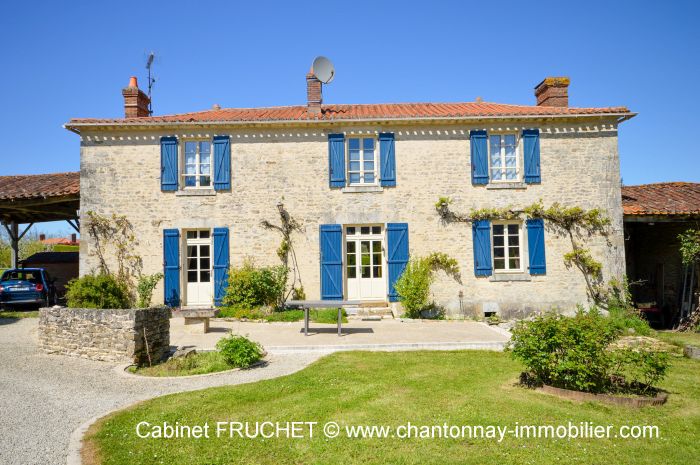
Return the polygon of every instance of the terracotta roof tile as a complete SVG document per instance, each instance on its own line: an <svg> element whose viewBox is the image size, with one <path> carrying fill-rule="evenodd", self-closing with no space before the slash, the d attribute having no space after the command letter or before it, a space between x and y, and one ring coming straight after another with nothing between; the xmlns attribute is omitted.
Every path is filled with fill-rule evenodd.
<svg viewBox="0 0 700 465"><path fill-rule="evenodd" d="M622 195L623 210L625 215L695 215L700 214L700 183L676 182L668 182L631 186L622 186Z"/></svg>
<svg viewBox="0 0 700 465"><path fill-rule="evenodd" d="M68 195L78 195L80 191L80 172L68 172L66 173L57 173L33 175L0 176L0 200L11 200L30 199L50 197L56 197Z"/></svg>
<svg viewBox="0 0 700 465"><path fill-rule="evenodd" d="M288 106L261 108L226 108L178 114L137 118L115 118L111 119L89 118L76 118L69 121L66 126L85 124L134 124L179 123L232 122L309 121L327 121L373 119L402 119L447 118L523 116L551 116L624 114L635 115L625 107L583 108L515 105L481 102L464 102L460 103L403 103L381 104L350 104L324 105L321 114L308 113L306 106Z"/></svg>

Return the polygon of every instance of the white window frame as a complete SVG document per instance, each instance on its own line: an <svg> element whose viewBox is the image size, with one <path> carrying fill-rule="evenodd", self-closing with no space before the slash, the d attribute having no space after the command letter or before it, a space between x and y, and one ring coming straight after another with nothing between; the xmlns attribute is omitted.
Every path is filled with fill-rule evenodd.
<svg viewBox="0 0 700 465"><path fill-rule="evenodd" d="M213 190L213 185L214 145L211 139L196 138L198 139L184 139L182 145L181 154L180 158L182 167L181 180L180 184L182 189L196 189ZM200 142L208 142L210 146L210 153L209 174L198 174L201 163L200 156ZM195 162L195 168L196 174L186 174L186 143L196 143ZM195 186L186 186L186 179L193 176L195 177ZM210 181L208 186L201 186L201 178L208 176Z"/></svg>
<svg viewBox="0 0 700 465"><path fill-rule="evenodd" d="M491 227L491 244L492 266L494 273L520 273L524 271L524 247L523 240L524 236L523 231L523 223L518 221L493 221ZM518 252L519 268L510 268L508 253L509 245L509 235L507 232L508 225L517 225L518 229ZM501 269L497 269L495 265L496 256L495 255L495 237L494 226L501 225L504 227L504 245L502 246L504 249L504 262L505 268Z"/></svg>
<svg viewBox="0 0 700 465"><path fill-rule="evenodd" d="M348 186L379 186L379 144L378 137L374 136L365 136L359 135L357 136L348 136L346 139L346 146L347 162L346 166L347 182ZM358 171L350 171L350 139L360 139L360 171L359 171L361 182L357 183L350 182L350 173L358 173ZM364 175L369 172L364 170L364 139L372 139L374 142L374 169L372 172L374 175L374 182L364 182Z"/></svg>
<svg viewBox="0 0 700 465"><path fill-rule="evenodd" d="M487 147L488 167L489 181L495 183L507 183L522 182L522 174L520 156L520 150L521 138L518 133L510 132L498 132L496 133L488 133L487 136L488 143ZM506 174L507 170L506 161L505 136L509 135L515 136L515 165L516 175L515 179L507 179ZM492 173L491 150L491 137L496 136L500 137L500 141L501 179L494 179Z"/></svg>

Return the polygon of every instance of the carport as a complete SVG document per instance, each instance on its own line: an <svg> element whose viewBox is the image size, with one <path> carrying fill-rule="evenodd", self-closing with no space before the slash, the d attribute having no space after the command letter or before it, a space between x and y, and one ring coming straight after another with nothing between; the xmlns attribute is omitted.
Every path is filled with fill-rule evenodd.
<svg viewBox="0 0 700 465"><path fill-rule="evenodd" d="M17 268L19 257L19 242L35 223L65 220L79 233L80 183L80 172L75 172L32 175L0 176L0 220L9 235L12 252L12 266Z"/></svg>

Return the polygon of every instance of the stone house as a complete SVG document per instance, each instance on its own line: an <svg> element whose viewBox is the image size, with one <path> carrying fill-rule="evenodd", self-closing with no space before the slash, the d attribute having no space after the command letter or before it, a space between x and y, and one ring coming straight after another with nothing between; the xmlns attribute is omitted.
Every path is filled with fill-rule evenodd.
<svg viewBox="0 0 700 465"><path fill-rule="evenodd" d="M579 272L565 267L562 256L571 249L567 238L558 237L540 221L520 222L483 221L478 224L442 224L434 206L440 197L451 197L453 210L468 212L471 208L522 207L537 201L605 210L613 220L609 239L591 238L591 251L604 262L605 277L624 275L624 249L617 132L619 124L635 115L625 107L575 108L568 106L568 78L546 78L535 89L536 105L513 105L481 102L328 105L322 101L322 83L309 73L306 105L264 108L221 108L164 116L149 116L149 99L138 87L135 77L124 90L125 118L72 119L64 126L81 136L81 213L124 214L134 226L145 273L164 271L165 278L156 293L170 306L208 306L221 302L228 266L240 266L248 256L259 265L278 264L279 235L262 227L261 221L279 221L277 206L281 201L292 216L303 224L304 232L294 236L301 278L308 298L353 299L384 307L398 300L393 285L410 257L441 251L458 260L462 283L441 275L432 288L434 301L453 314L501 313L506 316L555 307L568 310L587 300L585 283ZM83 234L80 246L80 273L88 273L97 266L90 238Z"/></svg>

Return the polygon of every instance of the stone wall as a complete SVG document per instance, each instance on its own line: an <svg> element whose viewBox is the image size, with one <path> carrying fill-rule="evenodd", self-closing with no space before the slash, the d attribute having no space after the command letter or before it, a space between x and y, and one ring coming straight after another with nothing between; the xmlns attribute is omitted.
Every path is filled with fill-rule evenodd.
<svg viewBox="0 0 700 465"><path fill-rule="evenodd" d="M240 266L246 257L253 257L258 265L280 264L276 252L281 237L259 226L262 219L278 223L277 202L283 201L290 214L304 225L305 232L294 236L301 274L308 298L319 298L319 224L409 223L410 254L422 256L438 250L456 258L462 271L462 285L441 276L433 287L434 300L447 307L450 312L477 313L494 310L505 316L552 308L571 309L587 300L585 283L579 271L565 268L562 255L570 250L569 239L545 231L547 275L503 282L474 276L471 226L462 224L442 225L433 207L440 196L451 196L455 212L467 212L470 208L521 207L542 199L546 206L556 201L567 206L603 209L613 219L609 246L603 238L591 239L592 254L603 262L605 279L624 274L621 195L616 122L600 120L559 124L543 121L459 124L427 124L419 126L330 124L326 127L257 128L224 127L177 129L181 141L189 137L211 138L215 134L231 134L232 186L231 192L160 192L160 137L169 133L140 131L83 131L81 139L81 215L91 210L104 214L124 214L133 223L139 244L134 251L143 258L144 274L162 271L163 229L230 227L230 264ZM527 126L541 129L541 185L473 186L471 180L469 129L519 132ZM397 186L361 193L329 188L327 134L344 131L347 136L395 132ZM86 235L81 241L80 273L85 274L97 267L90 240ZM162 281L154 294L154 302L163 302Z"/></svg>
<svg viewBox="0 0 700 465"><path fill-rule="evenodd" d="M129 362L139 364L148 363L148 356L144 339L144 328L151 360L162 360L169 350L170 342L170 310L166 308L136 309L108 309L104 310L60 307L53 307L40 309L39 332L39 347L47 353L66 355L113 362Z"/></svg>

